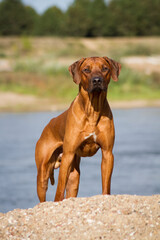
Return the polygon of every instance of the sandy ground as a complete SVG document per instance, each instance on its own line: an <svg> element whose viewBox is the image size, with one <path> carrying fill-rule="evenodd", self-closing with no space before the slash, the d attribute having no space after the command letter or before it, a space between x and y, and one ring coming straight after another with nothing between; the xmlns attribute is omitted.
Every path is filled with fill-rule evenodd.
<svg viewBox="0 0 160 240"><path fill-rule="evenodd" d="M56 203L52 202L48 202L40 204L31 209L16 209L5 214L0 213L0 239L48 239L64 240L71 239L83 240L88 239L93 239L128 240L132 239L143 240L160 240L160 195L148 196L136 196L122 195L104 196L100 195L89 198L73 198Z"/></svg>

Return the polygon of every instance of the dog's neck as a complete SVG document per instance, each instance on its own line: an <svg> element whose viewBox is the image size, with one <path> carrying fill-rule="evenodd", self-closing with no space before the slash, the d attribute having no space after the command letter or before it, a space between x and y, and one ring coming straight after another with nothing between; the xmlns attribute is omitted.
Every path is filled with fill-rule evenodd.
<svg viewBox="0 0 160 240"><path fill-rule="evenodd" d="M90 93L88 92L81 86L79 89L79 100L80 100L82 104L80 105L83 107L83 111L84 111L86 115L89 120L89 122L93 125L97 124L100 118L103 113L104 109L108 106L107 98L106 100L107 91L101 91L99 92L95 91Z"/></svg>

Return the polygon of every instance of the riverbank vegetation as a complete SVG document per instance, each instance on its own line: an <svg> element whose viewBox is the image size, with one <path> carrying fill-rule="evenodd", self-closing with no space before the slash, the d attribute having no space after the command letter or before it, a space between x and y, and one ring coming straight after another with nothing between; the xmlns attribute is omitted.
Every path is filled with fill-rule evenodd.
<svg viewBox="0 0 160 240"><path fill-rule="evenodd" d="M43 98L52 98L58 101L65 102L70 102L76 95L78 91L78 87L74 84L68 71L69 65L82 57L95 56L107 56L121 62L122 66L122 70L118 82L116 83L112 81L109 87L109 92L108 96L110 100L156 99L160 98L160 70L158 63L150 60L160 56L160 38L156 37L134 38L73 38L67 37L63 38L57 37L16 37L6 38L0 38L0 91L9 91L26 94L31 94ZM134 56L141 57L145 59L149 59L148 64L144 61L131 64L125 64L130 61L126 60Z"/></svg>

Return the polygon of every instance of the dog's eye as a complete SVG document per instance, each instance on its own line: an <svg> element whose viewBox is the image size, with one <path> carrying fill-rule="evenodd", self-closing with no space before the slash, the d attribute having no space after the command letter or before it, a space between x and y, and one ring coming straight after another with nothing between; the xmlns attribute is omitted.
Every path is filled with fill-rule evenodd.
<svg viewBox="0 0 160 240"><path fill-rule="evenodd" d="M86 68L85 69L84 67L83 72L88 73L92 72L91 71L90 69Z"/></svg>
<svg viewBox="0 0 160 240"><path fill-rule="evenodd" d="M103 67L102 70L104 72L106 72L110 69L107 67Z"/></svg>

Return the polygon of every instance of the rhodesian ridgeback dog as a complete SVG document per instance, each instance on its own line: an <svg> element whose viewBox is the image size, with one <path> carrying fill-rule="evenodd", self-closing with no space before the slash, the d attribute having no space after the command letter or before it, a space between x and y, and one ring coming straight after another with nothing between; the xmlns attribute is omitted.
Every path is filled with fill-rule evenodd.
<svg viewBox="0 0 160 240"><path fill-rule="evenodd" d="M64 199L64 194L66 198L72 197L76 197L78 192L80 175L80 157L93 156L101 147L102 155L101 169L102 183L102 194L110 194L111 177L114 163L114 157L112 151L113 148L115 135L113 117L111 110L106 97L109 82L111 78L117 82L119 73L120 73L121 65L115 61L106 57L90 57L88 58L84 58L74 63L69 67L69 71L75 83L79 85L79 93L72 103L68 110L57 117L52 119L44 129L41 136L36 145L35 157L37 168L37 191L40 202L44 202L46 199L46 193L48 186L48 180L50 177L51 184L54 185L54 169L60 167L58 181L57 189L55 197L55 201L60 201Z"/></svg>

